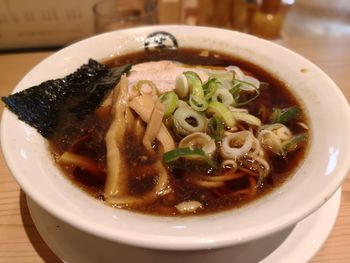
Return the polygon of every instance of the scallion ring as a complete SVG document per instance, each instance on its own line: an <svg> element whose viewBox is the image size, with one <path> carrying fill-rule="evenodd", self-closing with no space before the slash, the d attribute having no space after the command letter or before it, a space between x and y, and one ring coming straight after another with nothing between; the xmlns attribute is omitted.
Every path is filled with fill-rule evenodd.
<svg viewBox="0 0 350 263"><path fill-rule="evenodd" d="M175 111L173 115L173 120L175 131L179 134L185 136L191 133L195 132L204 131L206 123L206 117L204 116L200 113L194 110L190 107L180 107L175 110Z"/></svg>
<svg viewBox="0 0 350 263"><path fill-rule="evenodd" d="M178 98L177 94L173 91L169 91L169 92L164 93L160 96L160 100L165 106L164 118L165 117L169 117L175 110L178 104Z"/></svg>
<svg viewBox="0 0 350 263"><path fill-rule="evenodd" d="M197 73L192 71L187 71L182 74L186 77L188 84L189 92L192 93L193 91L193 89L198 88L200 87L202 90L202 83L201 79Z"/></svg>
<svg viewBox="0 0 350 263"><path fill-rule="evenodd" d="M251 125L257 126L261 126L261 120L253 115L246 113L247 112L232 111L232 113L234 117L237 121L242 121Z"/></svg>
<svg viewBox="0 0 350 263"><path fill-rule="evenodd" d="M219 88L213 95L212 97L212 101L218 101L223 103L227 107L233 104L234 104L234 99L232 95L229 91L229 90L223 88Z"/></svg>
<svg viewBox="0 0 350 263"><path fill-rule="evenodd" d="M186 77L189 85L190 96L189 99L189 103L192 108L197 111L204 111L207 109L208 105L204 95L204 91L202 86L202 82L198 74L192 71L183 72Z"/></svg>
<svg viewBox="0 0 350 263"><path fill-rule="evenodd" d="M204 96L195 96L194 94L190 94L189 101L190 106L195 110L201 112L201 111L205 111L208 107L208 103L205 99Z"/></svg>
<svg viewBox="0 0 350 263"><path fill-rule="evenodd" d="M179 142L178 147L181 148L189 147L192 148L199 148L201 149L211 158L214 154L216 150L216 145L214 139L210 137L210 136L203 132L196 132L188 135ZM192 158L187 158L190 159L194 159Z"/></svg>
<svg viewBox="0 0 350 263"><path fill-rule="evenodd" d="M216 116L225 123L228 127L232 127L234 126L236 122L234 118L232 113L229 110L223 103L216 101L211 101L208 106L207 112L210 113L211 113Z"/></svg>

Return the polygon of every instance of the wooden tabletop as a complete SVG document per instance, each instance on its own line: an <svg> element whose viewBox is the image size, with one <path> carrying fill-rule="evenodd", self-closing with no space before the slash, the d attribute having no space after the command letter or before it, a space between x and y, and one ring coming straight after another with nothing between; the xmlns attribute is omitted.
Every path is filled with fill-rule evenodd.
<svg viewBox="0 0 350 263"><path fill-rule="evenodd" d="M4 161L2 154L0 154L0 263L4 262L9 263L16 262L20 263L35 262L59 262L59 260L43 241L34 226L28 210L24 193L11 176L9 171ZM304 38L300 39L296 38L283 40L282 44L304 56L316 64L328 74L338 85L342 90L349 102L350 100L350 38L340 38ZM330 236L324 245L312 260L313 263L326 262L338 263L343 262L350 262L350 179L349 176L342 187L342 198L340 210L335 227L332 231ZM47 52L33 52L14 54L0 55L0 96L8 95L23 76L37 63L47 57L51 53ZM2 112L3 108L3 104L1 102L0 111Z"/></svg>

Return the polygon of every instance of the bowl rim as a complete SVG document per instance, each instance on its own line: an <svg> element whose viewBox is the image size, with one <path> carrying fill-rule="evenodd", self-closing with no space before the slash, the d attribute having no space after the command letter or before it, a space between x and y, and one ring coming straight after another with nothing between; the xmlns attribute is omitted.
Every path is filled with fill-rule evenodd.
<svg viewBox="0 0 350 263"><path fill-rule="evenodd" d="M33 190L31 186L23 183L21 176L17 174L16 164L12 162L6 142L6 120L11 111L5 108L2 115L1 126L1 146L6 163L14 178L24 191L27 194L38 204L50 213L77 228L89 233L100 236L106 239L131 245L154 249L179 250L194 250L224 247L240 243L244 243L276 232L296 223L314 211L328 200L336 191L340 186L350 168L350 162L343 162L338 168L339 176L322 192L325 199L315 198L309 200L308 205L296 212L295 211L287 215L281 215L278 221L267 224L265 228L256 233L251 232L243 237L240 238L227 236L208 242L204 240L199 242L195 239L181 239L165 237L154 238L153 236L142 235L138 236L126 235L117 235L107 229L99 228L94 229L92 224L85 222L81 222L79 217L70 215L64 212L64 208L58 205L46 202L45 198ZM149 26L120 30L106 33L88 38L75 43L67 47L78 46L82 43L101 36L117 34L115 32L123 32L130 33L151 30L164 30L185 28L189 30L203 30L219 32L226 34L244 34L245 36L255 40L259 38L241 33L223 29L193 26L173 25L160 25L158 26ZM258 40L282 50L293 56L297 56L301 60L307 65L318 71L333 88L341 107L346 114L345 118L348 130L350 130L350 109L346 99L338 87L321 69L311 62L298 54L288 49L276 44L263 39ZM60 54L65 48L46 58L33 68L37 67L52 57ZM347 155L350 156L350 140L346 146Z"/></svg>

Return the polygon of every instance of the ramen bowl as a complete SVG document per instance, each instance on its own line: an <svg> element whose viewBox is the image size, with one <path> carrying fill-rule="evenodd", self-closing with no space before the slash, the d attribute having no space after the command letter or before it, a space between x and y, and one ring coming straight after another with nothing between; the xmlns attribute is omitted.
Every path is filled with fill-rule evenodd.
<svg viewBox="0 0 350 263"><path fill-rule="evenodd" d="M166 217L147 215L109 207L94 199L69 181L53 161L46 141L36 130L18 120L16 116L6 109L3 113L1 131L1 144L7 164L16 180L27 195L35 202L51 214L75 228L107 240L145 248L171 250L195 250L210 249L230 246L254 240L292 226L324 204L340 186L348 171L350 163L350 141L346 139L350 131L350 116L348 103L334 82L314 64L294 52L272 43L252 36L236 32L213 28L182 26L156 26L130 29L102 34L71 45L52 55L37 65L22 79L13 92L17 92L47 80L62 77L74 71L90 58L100 61L117 57L124 54L163 48L194 48L228 54L257 65L284 82L301 103L309 120L310 136L310 145L304 160L289 180L272 192L253 202L240 208L207 215L182 217Z"/></svg>

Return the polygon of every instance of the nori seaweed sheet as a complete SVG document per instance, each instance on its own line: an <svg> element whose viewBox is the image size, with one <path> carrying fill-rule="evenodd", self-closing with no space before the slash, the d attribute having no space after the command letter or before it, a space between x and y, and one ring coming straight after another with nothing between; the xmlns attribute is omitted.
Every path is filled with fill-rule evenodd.
<svg viewBox="0 0 350 263"><path fill-rule="evenodd" d="M69 123L79 122L85 118L85 116L93 112L100 104L109 90L115 87L122 74L130 71L131 65L127 65L119 67L110 68L94 60L90 59L87 64L83 65L73 73L61 79L49 80L42 83L6 97L1 98L8 108L17 115L19 119L25 122L39 131L45 138L49 139L53 136L58 125L62 124L66 127L65 120L69 120Z"/></svg>

